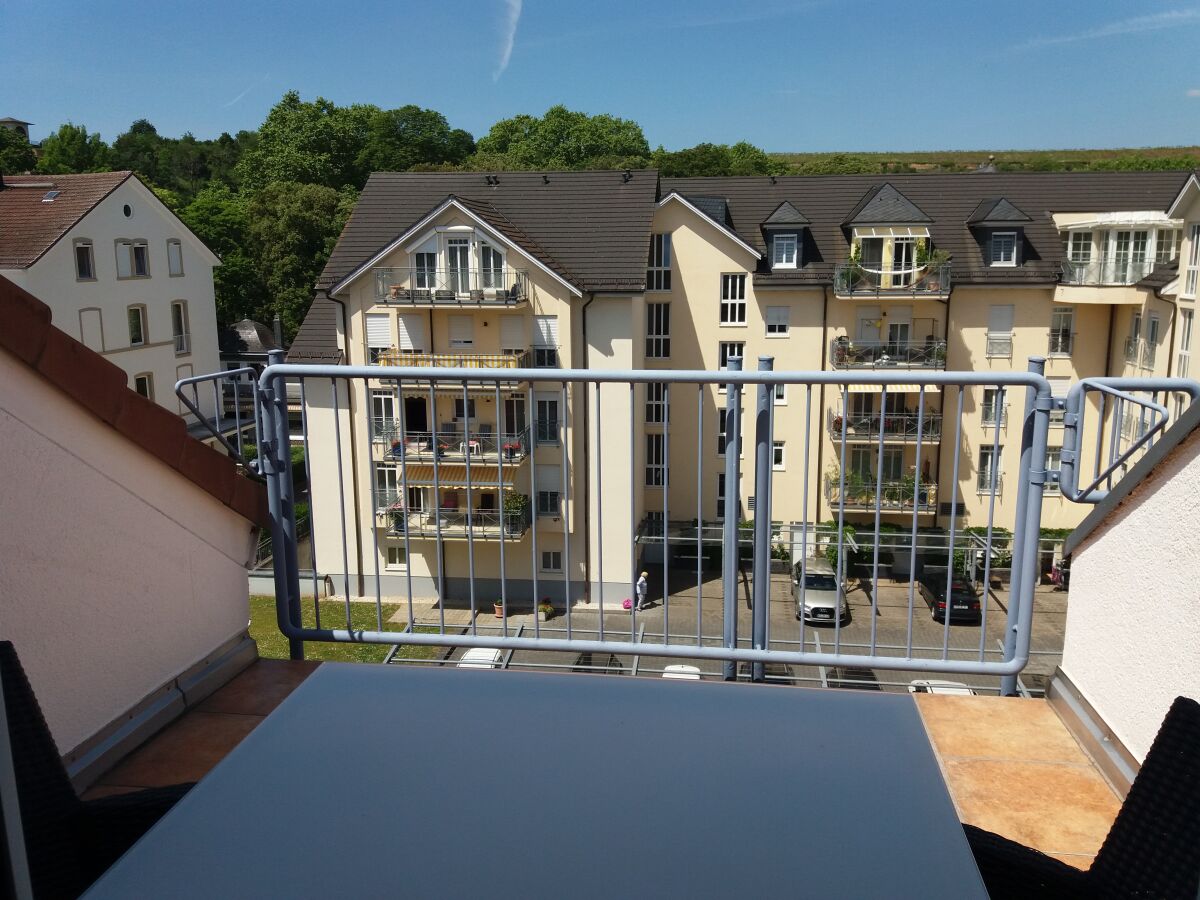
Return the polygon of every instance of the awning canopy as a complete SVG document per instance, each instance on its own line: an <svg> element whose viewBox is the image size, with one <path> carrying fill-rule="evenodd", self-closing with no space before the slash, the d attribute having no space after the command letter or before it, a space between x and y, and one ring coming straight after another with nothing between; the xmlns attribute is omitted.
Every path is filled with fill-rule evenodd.
<svg viewBox="0 0 1200 900"><path fill-rule="evenodd" d="M475 488L498 487L509 487L513 485L518 466L503 466L503 479L499 466L494 465L472 464L470 468L470 487ZM435 486L435 468L433 464L408 463L402 465L402 469L397 482L402 485L406 479L408 486ZM467 466L463 464L438 464L436 484L440 487L464 487L468 485Z"/></svg>
<svg viewBox="0 0 1200 900"><path fill-rule="evenodd" d="M894 238L901 237L926 238L930 237L929 229L923 225L895 225L887 226L878 225L874 226L854 226L853 233L856 238Z"/></svg>
<svg viewBox="0 0 1200 900"><path fill-rule="evenodd" d="M881 393L883 388L882 384L852 384L847 386L847 393ZM888 384L887 389L889 394L898 393L919 393L923 385L915 384ZM935 385L924 385L924 389L927 394L940 392L940 388Z"/></svg>

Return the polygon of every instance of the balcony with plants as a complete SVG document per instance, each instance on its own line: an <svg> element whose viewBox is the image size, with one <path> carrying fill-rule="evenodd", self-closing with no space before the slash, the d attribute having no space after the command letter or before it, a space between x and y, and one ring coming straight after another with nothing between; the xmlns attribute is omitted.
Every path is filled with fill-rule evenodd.
<svg viewBox="0 0 1200 900"><path fill-rule="evenodd" d="M376 302L390 305L420 307L484 307L489 306L514 307L527 302L529 295L527 271L505 267L477 269L460 268L377 267L374 269Z"/></svg>
<svg viewBox="0 0 1200 900"><path fill-rule="evenodd" d="M843 476L836 464L828 470L825 477L824 492L825 499L834 508L843 504L846 510L875 511L877 491L879 499L878 508L883 512L912 512L915 508L917 513L937 513L937 484L922 478L918 485L918 479L911 474L898 479L884 479L880 484L872 473L853 470L847 471Z"/></svg>
<svg viewBox="0 0 1200 900"><path fill-rule="evenodd" d="M882 260L864 257L860 241L852 242L849 260L836 265L834 271L834 293L839 297L859 299L865 297L880 298L895 297L946 296L950 292L952 275L949 252L930 248L926 239L916 241L915 252L909 259Z"/></svg>
<svg viewBox="0 0 1200 900"><path fill-rule="evenodd" d="M437 431L422 431L403 428L399 419L373 419L373 441L384 458L395 461L430 462L437 460L461 465L469 459L472 463L505 464L516 464L527 458L530 448L530 427L514 432L498 431L493 424L474 424L468 432L454 423L443 424Z"/></svg>
<svg viewBox="0 0 1200 900"><path fill-rule="evenodd" d="M891 411L884 415L874 411L859 415L852 412L846 417L840 409L830 409L828 413L828 431L833 441L840 441L844 432L847 442L856 443L870 442L877 443L882 435L885 444L933 440L940 439L942 431L942 416L939 410L927 410L922 417L915 408Z"/></svg>
<svg viewBox="0 0 1200 900"><path fill-rule="evenodd" d="M437 506L418 506L405 502L403 495L395 491L377 491L375 497L377 523L389 538L440 538L444 540L517 540L525 535L532 522L530 497L513 490L504 490L500 509L485 506L484 495L495 497L496 488L486 488L481 491L473 491L469 505L465 490L445 490Z"/></svg>
<svg viewBox="0 0 1200 900"><path fill-rule="evenodd" d="M943 339L928 337L918 340L853 340L846 335L835 337L830 346L830 359L834 369L907 369L944 370L946 365L947 342Z"/></svg>

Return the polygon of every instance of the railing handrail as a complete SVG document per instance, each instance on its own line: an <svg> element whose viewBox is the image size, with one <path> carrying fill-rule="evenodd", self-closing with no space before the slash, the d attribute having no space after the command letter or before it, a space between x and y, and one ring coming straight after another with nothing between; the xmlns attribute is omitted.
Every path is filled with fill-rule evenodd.
<svg viewBox="0 0 1200 900"><path fill-rule="evenodd" d="M464 367L462 363L467 363L469 367L483 369L492 368L511 369L526 368L533 357L533 348L519 353L495 353L464 350L437 352L389 349L379 353L378 358L381 366L389 365L388 360L393 359L415 366L441 368Z"/></svg>
<svg viewBox="0 0 1200 900"><path fill-rule="evenodd" d="M453 267L379 266L373 267L376 283L376 298L383 301L418 304L460 304L464 298L471 302L510 304L524 300L528 293L528 270L506 266L492 268L484 267L458 268Z"/></svg>
<svg viewBox="0 0 1200 900"><path fill-rule="evenodd" d="M882 265L869 267L860 260L851 260L838 263L834 266L833 280L836 293L884 295L893 294L944 294L950 291L952 278L952 264L948 262L937 264L924 263L907 266ZM885 281L897 279L899 283L885 284Z"/></svg>
<svg viewBox="0 0 1200 900"><path fill-rule="evenodd" d="M243 391L247 392L253 411L256 441L261 432L258 371L251 366L185 378L177 381L174 389L177 397L205 428L246 471L256 475L258 471L255 465L244 456L243 435L240 396ZM214 420L209 420L198 407L199 385L211 382L214 400ZM236 446L224 436L222 426L225 420L232 420L235 427ZM222 407L231 386L235 398L233 415L223 415ZM244 382L239 376L245 374L252 376ZM187 394L190 387L191 397Z"/></svg>
<svg viewBox="0 0 1200 900"><path fill-rule="evenodd" d="M1101 258L1082 260L1064 260L1061 265L1062 283L1077 286L1127 285L1135 283L1150 274L1158 264L1151 255L1137 260L1131 256L1125 257L1106 256Z"/></svg>

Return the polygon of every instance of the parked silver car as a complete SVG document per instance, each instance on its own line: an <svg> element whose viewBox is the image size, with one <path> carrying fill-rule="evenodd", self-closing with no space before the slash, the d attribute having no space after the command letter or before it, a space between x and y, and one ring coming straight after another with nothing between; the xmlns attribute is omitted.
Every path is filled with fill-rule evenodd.
<svg viewBox="0 0 1200 900"><path fill-rule="evenodd" d="M796 606L796 617L810 623L834 623L836 617L844 624L849 621L850 614L844 583L839 584L832 567L826 559L810 558L801 563L797 563L793 571L793 595Z"/></svg>

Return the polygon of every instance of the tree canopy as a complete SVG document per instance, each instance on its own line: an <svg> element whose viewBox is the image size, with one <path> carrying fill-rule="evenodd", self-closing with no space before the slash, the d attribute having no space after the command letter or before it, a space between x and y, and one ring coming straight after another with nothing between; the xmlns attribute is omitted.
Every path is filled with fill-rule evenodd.
<svg viewBox="0 0 1200 900"><path fill-rule="evenodd" d="M478 153L472 169L551 169L566 170L644 167L650 158L649 147L640 126L632 121L604 114L591 116L556 104L541 117L522 115L498 121L477 144Z"/></svg>
<svg viewBox="0 0 1200 900"><path fill-rule="evenodd" d="M12 174L30 172L36 165L36 158L27 138L22 134L14 130L6 128L0 128L0 173Z"/></svg>
<svg viewBox="0 0 1200 900"><path fill-rule="evenodd" d="M49 174L80 173L112 170L111 152L98 133L88 133L86 126L67 123L42 141L38 163L38 171Z"/></svg>

